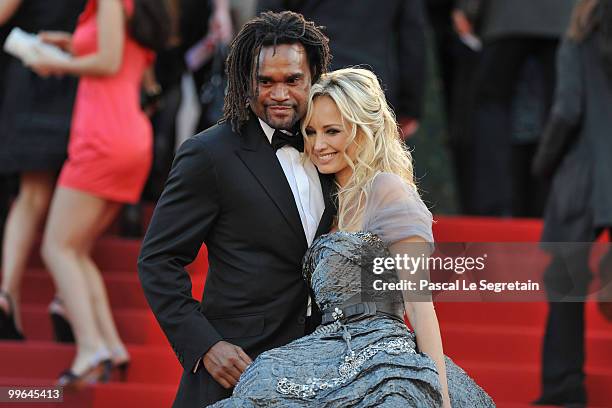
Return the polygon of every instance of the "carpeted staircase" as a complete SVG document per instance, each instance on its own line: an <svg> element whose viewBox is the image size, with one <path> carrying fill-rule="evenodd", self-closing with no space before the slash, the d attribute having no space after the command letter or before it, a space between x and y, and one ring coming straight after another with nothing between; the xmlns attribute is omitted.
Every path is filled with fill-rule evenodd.
<svg viewBox="0 0 612 408"><path fill-rule="evenodd" d="M494 397L499 407L516 408L529 406L529 401L536 398L539 388L539 365L541 341L547 308L545 303L439 303L437 308L446 353L464 368ZM182 370L148 308L137 277L136 264L139 242L106 236L96 246L95 259L103 272L117 324L132 356L127 382L112 381L77 393L65 394L64 402L56 404L0 404L7 406L108 408L137 407L157 408L170 407ZM59 372L68 367L74 352L73 346L53 343L47 307L54 293L52 281L38 255L34 253L23 284L23 307L26 342L0 342L0 385L51 385ZM594 304L587 304L587 382L591 407L612 407L612 326L599 315ZM434 228L437 241L537 241L541 227L539 222L527 220L499 220L479 218L439 218ZM206 268L205 250L190 269L194 283L193 293L197 298L201 296Z"/></svg>

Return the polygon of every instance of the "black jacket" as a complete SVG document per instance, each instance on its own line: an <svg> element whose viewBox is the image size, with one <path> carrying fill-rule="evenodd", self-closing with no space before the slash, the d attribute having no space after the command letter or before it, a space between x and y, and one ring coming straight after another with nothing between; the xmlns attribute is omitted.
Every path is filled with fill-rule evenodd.
<svg viewBox="0 0 612 408"><path fill-rule="evenodd" d="M554 174L544 220L543 241L592 241L600 229L612 226L612 184L610 180L612 173L612 79L606 75L599 50L601 32L597 30L581 43L566 38L558 52L558 71L555 101L549 121L534 161L534 171L543 176Z"/></svg>
<svg viewBox="0 0 612 408"><path fill-rule="evenodd" d="M522 36L557 39L562 36L567 28L573 8L577 0L457 0L458 6L470 14L472 18L479 17L473 13L480 14L481 29L479 33L485 42L510 36Z"/></svg>
<svg viewBox="0 0 612 408"><path fill-rule="evenodd" d="M253 358L265 350L280 346L304 335L308 288L302 277L302 258L308 246L291 190L276 156L255 116L251 114L251 119L241 130L241 135L233 132L229 124L216 125L186 141L178 152L165 188L156 208L144 241L138 263L139 276L147 299L180 362L185 369L174 405L178 407L204 406L228 395L202 367L194 374L193 370L197 362L214 344L222 339L241 347ZM192 298L190 278L184 268L194 260L202 244L207 244L209 266L202 303ZM316 235L329 231L335 211L331 197L332 181L330 177L320 176L326 207Z"/></svg>

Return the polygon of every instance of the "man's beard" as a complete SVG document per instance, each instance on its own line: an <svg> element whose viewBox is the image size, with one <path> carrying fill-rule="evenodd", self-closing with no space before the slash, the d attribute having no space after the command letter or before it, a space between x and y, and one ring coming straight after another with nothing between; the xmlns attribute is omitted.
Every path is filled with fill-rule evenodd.
<svg viewBox="0 0 612 408"><path fill-rule="evenodd" d="M294 107L293 109L291 114L280 119L271 114L266 108L266 112L265 110L266 121L272 128L282 130L289 130L293 129L295 125L299 120L298 114Z"/></svg>

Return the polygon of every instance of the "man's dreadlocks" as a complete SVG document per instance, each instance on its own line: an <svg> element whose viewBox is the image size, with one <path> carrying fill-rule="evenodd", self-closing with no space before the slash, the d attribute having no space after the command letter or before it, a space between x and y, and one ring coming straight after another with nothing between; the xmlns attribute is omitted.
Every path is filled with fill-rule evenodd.
<svg viewBox="0 0 612 408"><path fill-rule="evenodd" d="M229 121L235 131L239 131L240 126L247 121L249 116L248 99L253 96L255 90L251 89L253 81L253 69L257 72L259 68L258 56L262 47L299 43L305 48L311 73L312 84L320 78L321 74L327 72L331 57L328 44L329 40L312 21L306 21L302 15L288 11L278 13L266 12L246 23L232 42L229 54L227 59L226 72L228 80L228 87L224 102L224 111L222 121Z"/></svg>

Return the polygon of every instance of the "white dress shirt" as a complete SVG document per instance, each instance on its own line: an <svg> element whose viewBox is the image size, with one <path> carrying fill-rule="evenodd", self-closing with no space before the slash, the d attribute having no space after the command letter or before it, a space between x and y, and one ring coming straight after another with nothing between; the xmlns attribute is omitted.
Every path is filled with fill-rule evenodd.
<svg viewBox="0 0 612 408"><path fill-rule="evenodd" d="M309 160L303 160L303 155L294 148L287 145L277 150L276 155L291 189L300 217L308 245L312 244L322 215L325 207L323 196L318 173L313 163ZM260 124L267 138L270 143L275 130L259 118Z"/></svg>

